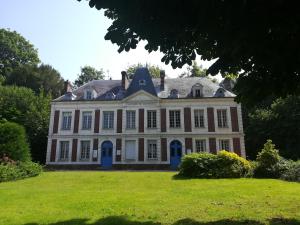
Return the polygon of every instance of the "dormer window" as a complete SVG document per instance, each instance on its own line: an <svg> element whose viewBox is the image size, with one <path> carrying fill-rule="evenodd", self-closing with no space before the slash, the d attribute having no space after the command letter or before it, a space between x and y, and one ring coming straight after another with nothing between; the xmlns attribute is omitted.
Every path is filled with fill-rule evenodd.
<svg viewBox="0 0 300 225"><path fill-rule="evenodd" d="M178 90L176 89L172 89L170 93L170 98L178 98L179 94L178 96Z"/></svg>
<svg viewBox="0 0 300 225"><path fill-rule="evenodd" d="M105 98L107 100L111 100L115 99L115 94L114 93L110 91L111 92L106 93Z"/></svg>
<svg viewBox="0 0 300 225"><path fill-rule="evenodd" d="M195 84L192 88L192 93L194 97L198 98L203 97L203 86L200 84L199 83Z"/></svg>
<svg viewBox="0 0 300 225"><path fill-rule="evenodd" d="M195 97L201 97L201 90L200 89L196 89L195 92Z"/></svg>
<svg viewBox="0 0 300 225"><path fill-rule="evenodd" d="M86 93L86 98L87 100L91 100L92 98L92 92L89 90L87 90Z"/></svg>
<svg viewBox="0 0 300 225"><path fill-rule="evenodd" d="M216 91L215 96L216 97L224 97L225 95L225 90L222 88L220 88Z"/></svg>
<svg viewBox="0 0 300 225"><path fill-rule="evenodd" d="M145 86L146 85L146 81L144 80L139 80L139 85L141 86Z"/></svg>

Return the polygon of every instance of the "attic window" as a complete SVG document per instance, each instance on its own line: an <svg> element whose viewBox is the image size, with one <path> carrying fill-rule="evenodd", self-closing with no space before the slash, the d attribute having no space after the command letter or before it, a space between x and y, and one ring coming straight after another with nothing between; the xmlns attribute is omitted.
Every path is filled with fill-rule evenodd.
<svg viewBox="0 0 300 225"><path fill-rule="evenodd" d="M226 91L222 88L219 88L216 92L215 97L224 97L225 95L224 91L225 92Z"/></svg>
<svg viewBox="0 0 300 225"><path fill-rule="evenodd" d="M192 88L192 93L194 97L198 98L203 97L203 86L200 84L199 83L195 84Z"/></svg>
<svg viewBox="0 0 300 225"><path fill-rule="evenodd" d="M170 98L178 98L178 90L174 89L172 89L170 93Z"/></svg>
<svg viewBox="0 0 300 225"><path fill-rule="evenodd" d="M200 89L196 89L195 92L195 97L201 97L201 90Z"/></svg>
<svg viewBox="0 0 300 225"><path fill-rule="evenodd" d="M146 85L146 81L144 80L139 80L139 85L141 86L145 86Z"/></svg>
<svg viewBox="0 0 300 225"><path fill-rule="evenodd" d="M111 100L115 99L115 94L111 92L107 92L109 93L106 93L105 98L107 100Z"/></svg>
<svg viewBox="0 0 300 225"><path fill-rule="evenodd" d="M89 90L87 90L86 93L86 99L90 100L91 98L92 100L92 92Z"/></svg>

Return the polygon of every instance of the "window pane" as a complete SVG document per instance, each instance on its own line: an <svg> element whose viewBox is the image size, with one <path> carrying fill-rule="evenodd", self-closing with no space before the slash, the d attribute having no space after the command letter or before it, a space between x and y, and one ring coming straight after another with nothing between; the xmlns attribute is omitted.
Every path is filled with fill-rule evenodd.
<svg viewBox="0 0 300 225"><path fill-rule="evenodd" d="M135 111L126 111L126 128L133 129L135 128Z"/></svg>
<svg viewBox="0 0 300 225"><path fill-rule="evenodd" d="M81 141L81 148L80 159L85 160L89 159L90 155L90 141Z"/></svg>
<svg viewBox="0 0 300 225"><path fill-rule="evenodd" d="M131 140L129 141L125 141L125 158L128 160L135 160L135 141L131 141Z"/></svg>
<svg viewBox="0 0 300 225"><path fill-rule="evenodd" d="M205 152L206 150L206 140L204 139L202 140L196 140L195 144L196 142L196 152Z"/></svg>
<svg viewBox="0 0 300 225"><path fill-rule="evenodd" d="M82 129L91 129L92 119L92 112L83 112L82 125Z"/></svg>
<svg viewBox="0 0 300 225"><path fill-rule="evenodd" d="M104 112L103 115L104 115L103 118L103 128L106 129L111 129L113 128L114 120L114 112L112 111L106 111L108 112Z"/></svg>
<svg viewBox="0 0 300 225"><path fill-rule="evenodd" d="M173 111L169 111L169 117L170 127L173 128L180 128L180 111L178 110L171 110Z"/></svg>
<svg viewBox="0 0 300 225"><path fill-rule="evenodd" d="M65 130L70 130L71 128L72 113L70 112L63 112L62 117L63 115L62 129Z"/></svg>
<svg viewBox="0 0 300 225"><path fill-rule="evenodd" d="M157 159L157 141L155 140L148 140L148 159Z"/></svg>

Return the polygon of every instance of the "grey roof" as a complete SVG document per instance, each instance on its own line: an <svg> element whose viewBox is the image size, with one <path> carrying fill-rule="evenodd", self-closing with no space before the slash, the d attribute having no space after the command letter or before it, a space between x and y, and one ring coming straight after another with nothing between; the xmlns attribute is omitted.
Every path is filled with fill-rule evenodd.
<svg viewBox="0 0 300 225"><path fill-rule="evenodd" d="M86 100L83 98L85 90L90 90L96 92L96 97L92 100L120 100L125 98L141 90L143 90L157 97L165 99L170 98L174 98L174 93L177 93L175 98L192 98L192 88L194 85L198 85L202 86L202 97L235 97L235 95L229 91L225 89L217 83L212 82L209 78L203 77L177 78L171 79L166 78L164 88L165 89L161 90L160 78L151 78L148 69L144 68L139 68L134 75L132 80L129 80L129 85L126 91L121 87L121 80L94 80L87 83L77 89L72 92L74 93L68 93L54 100L57 101ZM145 85L139 84L140 80L145 80Z"/></svg>

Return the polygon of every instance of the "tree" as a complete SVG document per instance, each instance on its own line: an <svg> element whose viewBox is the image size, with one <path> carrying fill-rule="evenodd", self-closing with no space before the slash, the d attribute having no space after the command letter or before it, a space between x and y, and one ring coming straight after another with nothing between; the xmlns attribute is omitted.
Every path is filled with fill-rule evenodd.
<svg viewBox="0 0 300 225"><path fill-rule="evenodd" d="M208 76L206 74L207 69L203 69L201 65L199 67L196 61L193 61L192 66L190 66L188 67L186 72L182 73L179 77L181 78L186 77L204 77Z"/></svg>
<svg viewBox="0 0 300 225"><path fill-rule="evenodd" d="M0 86L0 119L8 121L17 123L24 126L27 134L31 152L32 160L44 163L46 158L47 140L48 128L49 124L50 110L50 105L51 99L50 95L45 96L43 91L37 96L31 89L22 87L6 86Z"/></svg>
<svg viewBox="0 0 300 225"><path fill-rule="evenodd" d="M47 94L51 94L55 98L59 97L63 91L64 87L64 80L61 76L59 72L49 65L41 64L40 66L32 65L24 65L17 68L12 71L8 76L6 80L5 84L12 85L27 87L32 89L35 93L39 94L41 89Z"/></svg>
<svg viewBox="0 0 300 225"><path fill-rule="evenodd" d="M136 64L135 64L128 66L128 68L126 70L127 74L132 75L135 73L138 68L143 67L147 67L152 78L160 78L160 72L162 69L158 66L157 65L145 64L144 65L140 63Z"/></svg>
<svg viewBox="0 0 300 225"><path fill-rule="evenodd" d="M83 66L85 67L81 67L81 72L82 73L78 74L78 78L75 81L75 85L78 87L90 81L95 80L99 80L104 79L104 74L103 69L97 70L93 67L89 66Z"/></svg>
<svg viewBox="0 0 300 225"><path fill-rule="evenodd" d="M37 49L35 49L33 45L18 33L17 32L4 29L0 29L0 75L6 77L14 69L22 65L37 65L40 61L38 55Z"/></svg>
<svg viewBox="0 0 300 225"><path fill-rule="evenodd" d="M272 95L283 96L300 93L300 48L299 44L300 34L300 13L296 2L278 0L272 1L243 1L215 0L189 1L173 0L133 1L111 0L89 0L90 6L105 10L104 15L113 20L104 38L119 46L118 52L133 50L141 40L148 41L144 48L150 52L159 50L163 53L162 62L169 63L175 68L180 67L186 64L191 65L197 54L204 60L217 59L206 72L212 75L229 73L240 74L236 88L238 94L237 100L251 104L257 102L264 96Z"/></svg>

